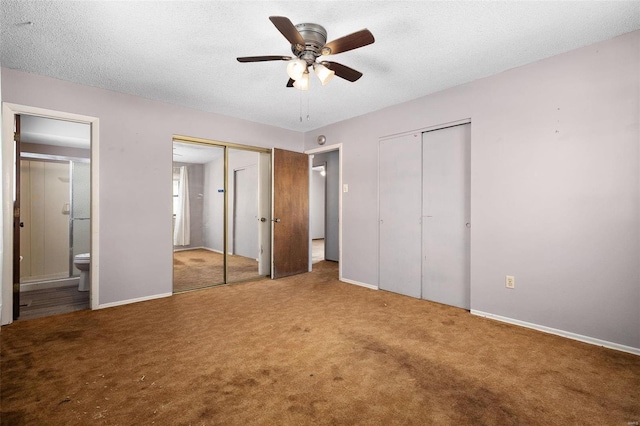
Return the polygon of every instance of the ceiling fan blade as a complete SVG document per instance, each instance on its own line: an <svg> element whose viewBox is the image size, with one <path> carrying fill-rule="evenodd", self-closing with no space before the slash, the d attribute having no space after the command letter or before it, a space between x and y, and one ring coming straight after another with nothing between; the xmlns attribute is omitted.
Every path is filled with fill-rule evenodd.
<svg viewBox="0 0 640 426"><path fill-rule="evenodd" d="M322 64L326 66L331 70L335 72L335 75L351 82L357 81L363 74L356 70L346 66L339 63L328 61L323 61Z"/></svg>
<svg viewBox="0 0 640 426"><path fill-rule="evenodd" d="M305 44L304 38L302 36L298 31L294 25L288 18L280 16L270 16L269 19L274 25L291 44L294 45L298 44L304 48Z"/></svg>
<svg viewBox="0 0 640 426"><path fill-rule="evenodd" d="M239 57L237 58L238 62L244 63L249 62L254 62L271 61L282 60L287 61L292 59L292 57L286 56L254 56L252 57Z"/></svg>
<svg viewBox="0 0 640 426"><path fill-rule="evenodd" d="M287 83L286 87L294 87L293 85L295 81L296 80L294 80L290 78Z"/></svg>
<svg viewBox="0 0 640 426"><path fill-rule="evenodd" d="M375 40L373 35L367 28L359 31L329 42L324 46L323 51L328 48L330 50L327 54L336 54L348 51L374 43Z"/></svg>

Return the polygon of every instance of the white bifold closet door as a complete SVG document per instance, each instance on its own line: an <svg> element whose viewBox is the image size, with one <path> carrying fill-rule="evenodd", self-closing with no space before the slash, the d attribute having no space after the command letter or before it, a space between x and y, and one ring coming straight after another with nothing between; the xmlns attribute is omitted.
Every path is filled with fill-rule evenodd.
<svg viewBox="0 0 640 426"><path fill-rule="evenodd" d="M422 166L422 214L423 218L422 259L422 298L466 309L470 309L470 144L470 124L467 124L423 133Z"/></svg>
<svg viewBox="0 0 640 426"><path fill-rule="evenodd" d="M379 288L385 290L467 309L470 303L470 123L433 131L402 136L381 140L379 146L379 248Z"/></svg>
<svg viewBox="0 0 640 426"><path fill-rule="evenodd" d="M380 140L379 148L379 288L385 290L419 298L421 297L421 182L422 142L419 133L390 139Z"/></svg>

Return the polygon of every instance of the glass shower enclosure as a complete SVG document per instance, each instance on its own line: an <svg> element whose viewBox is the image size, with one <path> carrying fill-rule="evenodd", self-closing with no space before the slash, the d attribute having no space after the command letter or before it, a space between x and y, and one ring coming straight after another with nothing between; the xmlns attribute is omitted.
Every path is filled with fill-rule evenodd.
<svg viewBox="0 0 640 426"><path fill-rule="evenodd" d="M90 253L91 217L90 213L91 201L91 193L90 162L74 160L69 163L71 163L70 181L71 183L70 194L69 240L70 242L69 253L69 267L70 275L75 277L80 275L80 270L75 267L73 263L74 258L77 254Z"/></svg>
<svg viewBox="0 0 640 426"><path fill-rule="evenodd" d="M91 189L90 162L89 158L76 158L57 155L21 152L21 188L20 188L23 223L20 246L20 283L29 286L38 283L63 283L68 279L78 277L81 272L73 265L74 255L90 252L91 227L90 210Z"/></svg>

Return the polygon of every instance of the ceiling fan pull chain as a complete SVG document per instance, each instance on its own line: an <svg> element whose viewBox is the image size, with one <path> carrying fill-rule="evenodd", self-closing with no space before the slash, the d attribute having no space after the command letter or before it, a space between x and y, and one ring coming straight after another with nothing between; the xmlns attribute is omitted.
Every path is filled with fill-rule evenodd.
<svg viewBox="0 0 640 426"><path fill-rule="evenodd" d="M310 121L309 104L309 97L307 94L307 117L306 115L307 121Z"/></svg>
<svg viewBox="0 0 640 426"><path fill-rule="evenodd" d="M299 119L301 123L303 121L302 116L302 91L299 91Z"/></svg>

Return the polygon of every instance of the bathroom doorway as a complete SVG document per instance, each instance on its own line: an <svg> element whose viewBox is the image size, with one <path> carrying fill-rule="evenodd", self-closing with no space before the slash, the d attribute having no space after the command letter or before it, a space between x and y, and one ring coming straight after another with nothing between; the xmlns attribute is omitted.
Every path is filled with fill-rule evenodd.
<svg viewBox="0 0 640 426"><path fill-rule="evenodd" d="M30 319L90 308L89 287L81 288L81 272L74 261L76 255L90 253L91 235L91 125L25 114L16 115L16 129L19 136L17 163L15 176L16 196L19 202L19 219L13 256L19 290L14 299L14 319Z"/></svg>
<svg viewBox="0 0 640 426"><path fill-rule="evenodd" d="M270 233L271 229L270 182L270 151L266 149L180 137L173 140L173 170L172 174L173 202L173 289L175 293L268 276L270 272Z"/></svg>
<svg viewBox="0 0 640 426"><path fill-rule="evenodd" d="M2 228L6 230L16 229L17 239L12 232L4 232L2 244L2 302L0 313L0 318L2 325L10 324L19 312L20 285L19 278L19 255L14 256L14 244L19 244L20 216L14 207L19 207L20 200L16 198L18 189L16 184L20 167L19 152L16 148L19 143L14 140L17 132L16 123L16 117L32 116L52 119L61 122L81 123L90 126L91 176L91 247L90 272L91 276L89 296L91 309L96 309L100 306L99 299L99 276L97 272L99 268L99 233L97 232L99 220L99 211L97 207L99 190L99 118L95 117L47 109L31 106L2 102L2 168L4 172L2 176L3 187L10 189L2 191L3 207L3 221ZM14 258L18 265L14 267Z"/></svg>

